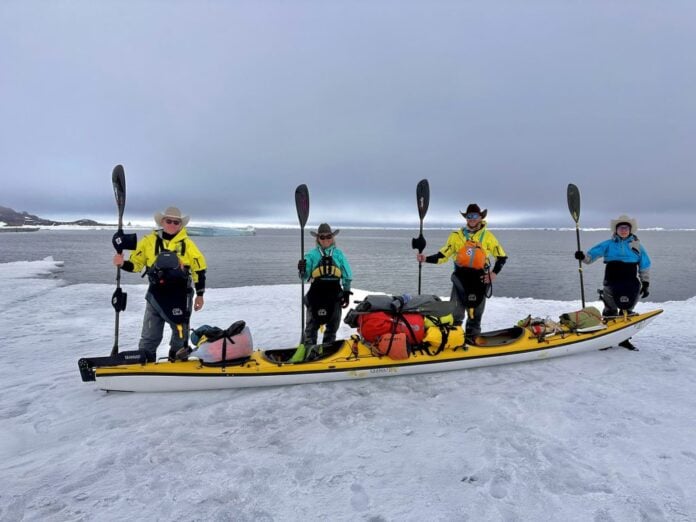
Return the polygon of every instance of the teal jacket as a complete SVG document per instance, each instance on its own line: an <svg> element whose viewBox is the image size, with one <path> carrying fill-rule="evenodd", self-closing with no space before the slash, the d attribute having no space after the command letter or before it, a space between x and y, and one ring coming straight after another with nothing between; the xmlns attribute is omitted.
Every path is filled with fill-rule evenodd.
<svg viewBox="0 0 696 522"><path fill-rule="evenodd" d="M334 264L340 271L340 277L343 290L350 291L352 280L352 271L349 263L343 252L334 245L332 245L323 251L318 244L315 248L307 252L304 256L306 263L305 280L309 282L312 278L314 270L318 267L323 256L331 256Z"/></svg>

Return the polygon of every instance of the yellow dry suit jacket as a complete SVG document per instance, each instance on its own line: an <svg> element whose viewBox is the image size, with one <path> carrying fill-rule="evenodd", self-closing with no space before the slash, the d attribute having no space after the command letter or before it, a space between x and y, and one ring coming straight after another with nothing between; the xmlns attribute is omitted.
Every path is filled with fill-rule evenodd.
<svg viewBox="0 0 696 522"><path fill-rule="evenodd" d="M454 231L450 234L445 245L439 251L444 257L437 258L437 264L441 264L452 258L456 258L458 251L465 246L466 240L472 240L480 243L488 258L492 257L496 258L506 258L507 256L504 250L493 233L487 230L485 221L482 226L478 231L471 233L462 228Z"/></svg>
<svg viewBox="0 0 696 522"><path fill-rule="evenodd" d="M207 270L206 260L203 255L196 245L187 235L186 229L182 228L172 239L168 240L161 238L163 250L175 251L181 262L185 266L190 267L194 284L199 283L199 272ZM124 266L128 271L139 272L146 268L150 268L154 263L159 252L156 252L157 241L161 236L161 230L156 230L141 239L137 245L136 250L132 251L130 255L129 260L132 265L132 269L130 270ZM200 294L199 284L196 286L197 292Z"/></svg>

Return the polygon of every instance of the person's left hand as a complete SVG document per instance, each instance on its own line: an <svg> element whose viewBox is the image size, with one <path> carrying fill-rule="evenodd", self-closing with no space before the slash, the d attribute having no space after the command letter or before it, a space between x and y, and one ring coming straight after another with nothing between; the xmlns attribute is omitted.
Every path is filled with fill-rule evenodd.
<svg viewBox="0 0 696 522"><path fill-rule="evenodd" d="M496 279L497 275L495 272L489 271L491 272L486 272L484 276L483 277L483 281L485 284L489 284L493 282Z"/></svg>
<svg viewBox="0 0 696 522"><path fill-rule="evenodd" d="M640 293L641 298L645 298L649 296L649 282L645 281L647 282L642 282Z"/></svg>
<svg viewBox="0 0 696 522"><path fill-rule="evenodd" d="M199 311L203 308L204 304L204 299L203 295L197 295L194 300L194 309L195 311Z"/></svg>
<svg viewBox="0 0 696 522"><path fill-rule="evenodd" d="M352 293L353 292L344 290L342 293L341 298L341 304L342 308L346 308L349 306L350 302L350 297Z"/></svg>

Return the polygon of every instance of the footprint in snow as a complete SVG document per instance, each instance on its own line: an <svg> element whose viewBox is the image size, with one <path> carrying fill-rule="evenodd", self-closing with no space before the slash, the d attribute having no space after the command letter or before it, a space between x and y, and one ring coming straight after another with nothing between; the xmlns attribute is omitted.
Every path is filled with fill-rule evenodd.
<svg viewBox="0 0 696 522"><path fill-rule="evenodd" d="M509 480L503 476L499 475L494 477L490 485L490 493L494 498L501 499L507 496L508 492L508 484Z"/></svg>
<svg viewBox="0 0 696 522"><path fill-rule="evenodd" d="M360 484L355 483L351 485L352 496L351 499L351 505L355 511L364 511L368 509L369 505L369 498L367 494L363 488Z"/></svg>

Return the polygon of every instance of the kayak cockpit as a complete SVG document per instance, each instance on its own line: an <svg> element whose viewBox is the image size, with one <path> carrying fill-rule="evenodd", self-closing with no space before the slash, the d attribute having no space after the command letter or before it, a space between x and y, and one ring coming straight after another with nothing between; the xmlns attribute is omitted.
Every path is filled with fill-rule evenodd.
<svg viewBox="0 0 696 522"><path fill-rule="evenodd" d="M300 364L305 363L314 362L326 359L335 355L341 350L346 341L344 340L339 340L325 344L309 345L305 347L305 354L303 359ZM266 361L277 364L289 363L296 351L297 347L291 348L267 350L262 352L262 356Z"/></svg>
<svg viewBox="0 0 696 522"><path fill-rule="evenodd" d="M473 338L474 343L468 343L481 348L496 347L511 344L522 338L525 333L525 328L515 326L510 328L481 333Z"/></svg>

